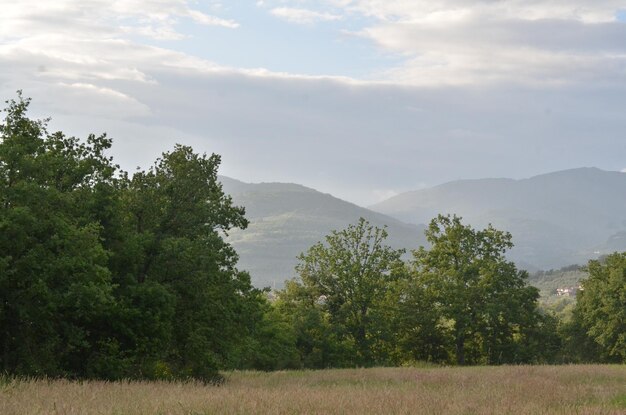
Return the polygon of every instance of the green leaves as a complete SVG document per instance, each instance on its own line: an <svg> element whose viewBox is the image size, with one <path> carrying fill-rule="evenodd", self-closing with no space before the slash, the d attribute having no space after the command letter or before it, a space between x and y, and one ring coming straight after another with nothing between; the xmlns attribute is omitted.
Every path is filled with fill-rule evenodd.
<svg viewBox="0 0 626 415"><path fill-rule="evenodd" d="M48 134L44 121L32 121L25 116L29 101L19 97L19 101L10 101L5 120L0 129L0 259L3 271L0 275L0 331L1 366L4 370L24 374L47 374L53 376L72 372L66 362L70 354L81 355L91 348L88 339L95 328L106 316L114 302L111 283L111 274L107 266L108 254L101 242L101 226L84 207L84 202L97 193L91 181L93 177L110 178L115 169L100 153L107 145L107 140L92 139L89 146L79 145L76 139L65 137L62 133Z"/></svg>
<svg viewBox="0 0 626 415"><path fill-rule="evenodd" d="M460 217L440 215L432 220L426 232L427 239L432 245L430 251L423 248L414 252L414 259L411 265L414 282L440 313L440 318L448 322L450 335L454 338L454 347L457 363L476 362L495 363L518 362L522 359L517 350L527 341L524 329L531 329L539 320L536 304L538 292L535 288L526 286L527 273L517 270L513 263L506 261L504 254L512 245L511 234L497 230L490 226L482 230L475 230L461 222Z"/></svg>
<svg viewBox="0 0 626 415"><path fill-rule="evenodd" d="M582 326L588 336L606 353L609 358L619 358L622 362L626 361L626 253L613 253L602 260L593 260L589 262L588 267L589 277L582 282L583 291L579 292L577 305L574 314L576 322Z"/></svg>
<svg viewBox="0 0 626 415"><path fill-rule="evenodd" d="M537 289L527 286L527 275L504 257L513 245L511 235L489 226L479 231L463 224L458 216L437 216L425 231L430 247L414 251L412 262L402 262L403 251L386 246L387 230L373 227L363 219L345 229L334 231L299 257L298 280L290 281L272 304L264 291L252 288L249 275L237 268L238 253L222 239L230 229L247 227L244 208L235 205L217 180L220 156L195 153L190 147L180 145L162 155L148 171L122 172L105 153L113 143L106 135L90 135L85 141L47 130L46 121L31 120L26 116L29 99L9 100L4 121L0 126L0 369L14 374L106 378L198 378L211 381L219 378L219 369L366 366L427 361L494 364L547 361L558 347L555 320L537 312ZM572 325L562 329L572 351L581 345L587 355L602 354L602 360L626 360L626 254L613 254L603 262L592 260Z"/></svg>
<svg viewBox="0 0 626 415"><path fill-rule="evenodd" d="M333 231L326 239L326 243L318 243L301 256L297 269L301 279L288 282L285 290L280 293L277 306L295 327L303 363L315 367L387 364L398 365L421 361L492 364L544 361L552 357L542 348L555 338L555 326L537 311L538 290L526 284L527 274L505 259L504 254L512 245L510 234L499 231L490 226L482 230L476 230L462 223L460 218L440 215L431 222L425 234L432 247L413 251L413 261L405 264L401 259L402 251L392 249L384 245L386 230L374 228L362 219L358 223L340 231ZM544 347L554 353L554 347Z"/></svg>
<svg viewBox="0 0 626 415"><path fill-rule="evenodd" d="M17 101L10 101L0 132L0 369L15 374L106 378L167 376L171 377L197 377L211 381L230 360L230 356L251 334L250 326L263 322L262 304L246 273L237 271L237 254L222 238L224 231L247 225L243 208L234 206L217 180L220 157L195 154L190 147L176 146L173 151L164 153L149 171L137 171L132 177L121 171L105 153L113 142L104 135L91 135L84 141L58 133L48 133L45 121L30 120L26 115L29 102L20 96Z"/></svg>
<svg viewBox="0 0 626 415"><path fill-rule="evenodd" d="M318 243L300 256L300 263L296 268L302 282L302 288L294 281L280 297L290 298L290 292L300 291L303 296L308 298L307 305L313 310L318 310L320 324L327 319L340 345L353 344L349 365L372 365L379 359L374 354L375 344L380 338L381 334L377 327L381 325L379 319L382 314L376 312L393 281L398 278L398 272L403 269L401 258L403 251L390 248L384 244L387 234L386 230L371 226L365 219L361 218L358 223L340 231L334 231L326 237L326 244Z"/></svg>
<svg viewBox="0 0 626 415"><path fill-rule="evenodd" d="M163 317L159 319L148 318L160 336L143 336L140 345L150 360L166 366L172 376L190 376L210 379L230 361L230 353L246 340L248 320L253 318L243 311L260 307L256 299L256 290L251 287L249 276L236 268L237 254L222 238L222 233L234 227L246 227L247 221L243 215L243 209L232 205L232 200L224 194L217 178L220 156L197 155L189 147L177 146L172 152L164 153L149 171L136 173L123 183L119 193L123 213L118 242L112 246L112 269L120 287L118 291L125 296L138 291L134 287L151 284L163 291L151 290L153 294L170 297L163 305L171 306L171 313L159 314L159 310L150 311L160 303L142 296L142 302L136 305L143 315ZM126 344L131 345L137 340L134 334L144 330L134 327Z"/></svg>

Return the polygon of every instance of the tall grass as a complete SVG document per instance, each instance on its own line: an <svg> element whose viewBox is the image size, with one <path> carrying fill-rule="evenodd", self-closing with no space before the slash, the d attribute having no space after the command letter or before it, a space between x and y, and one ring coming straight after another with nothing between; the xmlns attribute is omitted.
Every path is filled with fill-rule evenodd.
<svg viewBox="0 0 626 415"><path fill-rule="evenodd" d="M65 380L24 380L5 378L0 384L0 414L237 414L300 414L410 414L414 413L445 414L626 414L626 366L511 366L506 367L442 368L388 368L279 372L226 372L226 383L221 386L207 386L201 383L159 382L73 382Z"/></svg>

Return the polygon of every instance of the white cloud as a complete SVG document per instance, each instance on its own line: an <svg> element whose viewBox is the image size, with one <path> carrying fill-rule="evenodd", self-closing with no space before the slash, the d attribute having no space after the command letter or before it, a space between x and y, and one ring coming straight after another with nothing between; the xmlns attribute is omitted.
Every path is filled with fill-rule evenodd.
<svg viewBox="0 0 626 415"><path fill-rule="evenodd" d="M196 150L223 154L224 173L247 181L296 181L366 205L391 194L387 189L408 189L462 177L503 176L525 177L550 170L587 165L619 170L626 156L625 128L624 25L610 21L608 9L582 7L579 18L538 3L533 16L499 17L489 11L497 5L523 9L525 2L506 0L498 2L446 1L426 14L433 2L392 0L367 2L328 0L330 7L319 12L335 15L368 14L379 19L359 32L383 49L405 57L405 63L382 73L374 83L339 76L317 77L259 69L230 68L173 50L140 44L129 32L164 38L181 37L177 24L183 19L202 20L189 14L190 3L172 0L8 2L0 17L0 97L11 98L17 88L33 98L33 107L42 116L52 115L56 126L74 135L79 131L109 131L116 141L113 151L126 168L145 164L176 141L193 145ZM564 18L536 19L536 15L560 15ZM564 10L565 1L550 1ZM305 7L308 3L299 1L291 5ZM552 88L537 88L549 82Z"/></svg>
<svg viewBox="0 0 626 415"><path fill-rule="evenodd" d="M0 16L0 40L14 39L28 36L56 34L76 35L82 39L93 37L114 37L130 32L157 39L178 39L183 36L175 29L182 19L187 18L199 24L235 28L239 26L237 22L209 15L191 7L186 0L91 0L87 2L80 0L59 0L51 1L21 0L17 2L4 2Z"/></svg>
<svg viewBox="0 0 626 415"><path fill-rule="evenodd" d="M130 96L117 90L88 83L59 83L50 87L51 90L56 89L55 97L64 97L58 102L49 102L55 107L57 111L68 113L75 115L93 115L97 114L101 117L106 118L122 119L132 117L145 117L151 114L149 107ZM67 103L80 102L81 106L75 105L67 105Z"/></svg>
<svg viewBox="0 0 626 415"><path fill-rule="evenodd" d="M623 7L623 1L609 0L502 0L498 1L478 0L328 0L327 3L347 14L361 14L377 20L358 32L362 37L369 39L385 51L395 53L405 58L404 64L383 73L387 78L399 82L427 86L510 82L532 84L549 84L603 82L622 84L625 80L626 54L626 24L617 21L616 12Z"/></svg>
<svg viewBox="0 0 626 415"><path fill-rule="evenodd" d="M205 25L220 26L233 29L240 27L239 23L238 23L233 20L222 19L202 13L196 10L189 9L186 14L196 22Z"/></svg>
<svg viewBox="0 0 626 415"><path fill-rule="evenodd" d="M150 108L124 89L130 84L159 84L153 74L186 70L216 71L217 66L204 60L171 50L141 44L130 40L131 33L157 39L179 39L184 36L176 29L180 19L189 19L198 24L236 28L238 23L208 15L192 8L185 0L92 0L88 2L80 0L62 0L51 2L23 1L4 4L0 19L0 86L29 89L35 92L49 90L48 94L42 93L43 100L59 111L124 118L150 115ZM52 104L48 96L54 96L59 102Z"/></svg>
<svg viewBox="0 0 626 415"><path fill-rule="evenodd" d="M425 21L445 23L457 19L459 14L463 14L467 16L478 16L506 19L517 18L527 20L552 19L561 20L574 20L592 23L614 21L616 11L624 6L623 2L619 0L552 0L548 2L544 0L502 0L498 1L482 0L440 0L436 1L426 0L328 0L334 6L387 21Z"/></svg>
<svg viewBox="0 0 626 415"><path fill-rule="evenodd" d="M301 24L310 24L322 21L332 21L341 20L343 16L326 12L320 12L306 9L298 8L278 7L280 8L274 8L269 12L273 15L292 23Z"/></svg>
<svg viewBox="0 0 626 415"><path fill-rule="evenodd" d="M497 1L475 0L326 0L319 2L301 0L257 1L258 7L267 7L277 17L297 24L311 24L316 22L346 20L358 14L375 18L356 34L370 40L382 50L403 57L403 63L370 75L366 79L425 86L507 83L511 82L534 85L586 84L591 83L624 84L626 61L626 23L616 21L616 11L623 6L622 1L608 0L503 0ZM193 7L193 2L181 0L92 0L88 3L78 0L62 0L51 2L23 0L5 4L0 19L0 46L15 46L15 39L24 40L57 36L71 40L79 36L80 41L114 39L126 39L131 34L162 40L175 40L185 37L178 29L181 19L189 19L198 24L237 28L239 22L206 14ZM207 2L210 11L224 9L220 2ZM61 48L51 48L51 53L61 52L67 54ZM45 38L42 44L50 45L51 41Z"/></svg>

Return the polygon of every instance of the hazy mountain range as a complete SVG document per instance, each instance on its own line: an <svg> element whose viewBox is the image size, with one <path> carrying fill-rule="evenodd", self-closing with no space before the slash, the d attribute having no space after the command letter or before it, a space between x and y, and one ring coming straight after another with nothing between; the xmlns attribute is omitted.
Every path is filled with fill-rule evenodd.
<svg viewBox="0 0 626 415"><path fill-rule="evenodd" d="M438 213L457 213L472 225L482 227L491 222L496 228L511 231L515 245L509 256L521 265L530 268L550 269L577 263L585 263L589 258L615 250L626 250L626 173L604 171L594 168L580 168L541 175L522 180L500 179L460 180L422 190L404 193L370 207L374 210L410 223L425 223Z"/></svg>
<svg viewBox="0 0 626 415"><path fill-rule="evenodd" d="M248 184L226 177L220 177L226 193L231 194L236 204L246 206L246 215L251 223L248 229L231 231L229 239L241 256L240 268L249 270L256 286L282 286L284 280L293 276L297 256L334 229L341 229L363 217L376 226L388 226L389 242L391 246L412 249L425 244L423 233L424 225L439 213L456 213L475 227L485 227L489 222L497 228L511 231L515 245L509 256L521 267L531 270L556 268L575 263L584 263L590 258L617 250L626 250L626 173L608 172L593 168L582 168L546 174L522 180L500 179L459 180L430 188L401 194L372 206L367 209L297 184L277 183Z"/></svg>
<svg viewBox="0 0 626 415"><path fill-rule="evenodd" d="M319 241L323 241L325 236L333 230L340 230L364 217L373 225L380 227L386 226L389 234L388 242L392 247L413 249L425 244L424 225L412 225L300 185L287 183L269 183L251 184L220 176L224 191L232 196L235 204L246 207L246 216L251 222L246 230L234 230L230 232L228 240L233 244L240 256L239 268L250 271L254 285L261 286L282 287L285 280L294 276L294 268L297 263L297 256Z"/></svg>

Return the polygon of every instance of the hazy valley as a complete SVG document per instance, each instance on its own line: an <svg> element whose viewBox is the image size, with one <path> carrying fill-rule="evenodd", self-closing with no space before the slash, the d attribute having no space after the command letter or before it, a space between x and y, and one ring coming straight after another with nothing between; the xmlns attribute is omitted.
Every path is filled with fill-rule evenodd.
<svg viewBox="0 0 626 415"><path fill-rule="evenodd" d="M245 207L250 224L246 230L236 229L230 232L228 241L232 243L240 256L239 267L250 272L255 285L260 286L282 287L285 280L293 277L298 255L306 250L333 230L340 230L364 216L371 224L380 227L387 226L389 237L387 242L395 248L415 248L425 244L424 225L410 224L339 199L332 196L301 185L282 183L271 183L249 184L223 176L220 177L225 193L232 196L235 204Z"/></svg>
<svg viewBox="0 0 626 415"><path fill-rule="evenodd" d="M474 227L483 227L490 223L497 228L511 232L515 246L509 253L509 258L532 273L541 270L556 269L573 264L584 264L590 259L615 251L626 250L626 174L591 168L580 168L541 175L522 180L498 179L460 180L421 190L403 193L368 208L364 208L297 184L275 183L248 184L226 177L221 177L225 193L232 195L235 203L246 208L246 216L251 222L247 230L234 230L228 238L240 255L240 268L250 271L254 285L280 287L286 279L293 277L298 255L334 229L342 229L362 216L376 226L388 226L389 244L396 248L414 249L425 244L423 232L425 225L439 213L457 214Z"/></svg>

